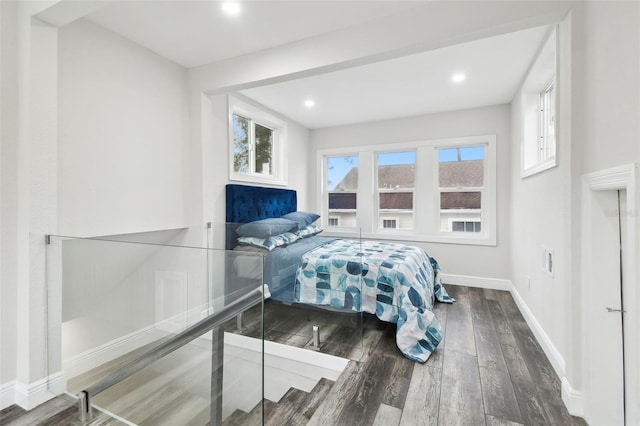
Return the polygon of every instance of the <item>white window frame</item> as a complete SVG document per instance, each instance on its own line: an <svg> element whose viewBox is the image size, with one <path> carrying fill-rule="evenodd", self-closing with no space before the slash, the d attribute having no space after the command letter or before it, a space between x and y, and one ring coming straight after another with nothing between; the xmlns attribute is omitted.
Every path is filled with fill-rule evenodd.
<svg viewBox="0 0 640 426"><path fill-rule="evenodd" d="M557 62L558 40L558 29L554 26L537 56L526 77L521 90L521 115L522 125L521 148L521 178L529 177L557 166L558 106ZM546 93L550 89L554 90L553 101L550 106L553 119L553 138L549 138L547 132L548 127L544 129L543 116L548 110L544 112L542 102Z"/></svg>
<svg viewBox="0 0 640 426"><path fill-rule="evenodd" d="M318 150L317 159L319 173L317 207L323 217L328 217L328 202L326 186L326 158L344 155L359 155L358 172L357 208L356 212L358 227L353 229L330 227L325 228L325 234L346 237L359 235L363 238L426 242L431 242L493 246L497 245L496 202L497 181L496 176L496 135L481 135L469 137L420 141ZM478 233L464 233L442 232L440 228L440 214L438 162L437 149L454 147L485 146L484 171L484 182L481 213L482 231ZM414 192L414 230L389 229L379 229L376 195L376 156L379 151L395 152L416 150L416 168Z"/></svg>
<svg viewBox="0 0 640 426"><path fill-rule="evenodd" d="M239 98L235 96L228 96L228 139L229 169L229 180L264 184L283 185L287 185L287 165L284 155L286 151L287 129L287 125L285 121L275 116L263 109ZM254 163L252 152L255 150L253 136L250 136L250 162L251 169L249 173L243 173L235 172L234 167L234 146L233 113L249 119L255 123L273 129L272 162L272 175L267 175L253 171Z"/></svg>

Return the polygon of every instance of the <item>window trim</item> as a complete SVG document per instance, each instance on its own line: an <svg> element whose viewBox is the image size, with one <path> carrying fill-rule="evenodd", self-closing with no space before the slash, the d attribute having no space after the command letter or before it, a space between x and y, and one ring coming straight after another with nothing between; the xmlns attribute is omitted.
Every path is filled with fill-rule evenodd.
<svg viewBox="0 0 640 426"><path fill-rule="evenodd" d="M326 197L326 158L345 155L355 155L359 156L357 206L374 206L374 208L361 208L356 211L358 227L349 228L327 227L327 221L322 220L326 234L344 237L360 236L365 238L408 241L497 246L497 200L497 189L496 134L466 137L350 147L321 149L316 152L317 162L317 207L322 217L328 217L328 209ZM473 235L458 235L463 233L440 232L439 204L434 202L439 189L435 185L439 180L437 162L437 148L485 145L484 188L482 210L482 231ZM376 153L384 151L394 152L416 149L416 172L414 192L414 230L380 230L376 218L377 210L374 196ZM431 164L427 167L419 166L422 164Z"/></svg>
<svg viewBox="0 0 640 426"><path fill-rule="evenodd" d="M227 143L228 155L229 181L236 181L287 186L287 163L285 158L287 134L287 123L261 107L254 105L235 96L228 95L228 139ZM234 149L233 116L234 113L249 119L253 122L274 130L272 151L273 173L271 176L253 171L250 174L234 172ZM253 135L253 129L249 132Z"/></svg>

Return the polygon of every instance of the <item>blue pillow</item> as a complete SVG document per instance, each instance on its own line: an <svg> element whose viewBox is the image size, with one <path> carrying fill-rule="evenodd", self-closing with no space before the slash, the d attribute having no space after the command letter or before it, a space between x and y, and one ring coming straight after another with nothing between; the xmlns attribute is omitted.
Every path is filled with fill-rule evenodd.
<svg viewBox="0 0 640 426"><path fill-rule="evenodd" d="M272 236L279 235L297 228L297 223L291 220L280 218L268 218L244 224L238 227L236 231L240 237L268 238Z"/></svg>
<svg viewBox="0 0 640 426"><path fill-rule="evenodd" d="M297 223L298 228L301 229L311 224L317 220L320 216L316 213L301 211L295 211L297 212L292 212L282 216L282 218L288 219L293 221Z"/></svg>

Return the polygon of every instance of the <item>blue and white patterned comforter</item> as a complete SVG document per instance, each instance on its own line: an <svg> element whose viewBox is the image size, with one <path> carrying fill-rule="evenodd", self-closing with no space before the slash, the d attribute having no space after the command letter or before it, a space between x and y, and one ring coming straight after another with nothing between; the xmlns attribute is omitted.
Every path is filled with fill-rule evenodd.
<svg viewBox="0 0 640 426"><path fill-rule="evenodd" d="M441 284L438 263L418 247L375 241L360 241L339 239L314 249L304 254L296 275L295 297L298 302L325 305L372 313L382 320L397 324L396 342L398 347L407 358L424 363L442 339L442 329L432 310L435 297L438 301L449 303L453 301Z"/></svg>

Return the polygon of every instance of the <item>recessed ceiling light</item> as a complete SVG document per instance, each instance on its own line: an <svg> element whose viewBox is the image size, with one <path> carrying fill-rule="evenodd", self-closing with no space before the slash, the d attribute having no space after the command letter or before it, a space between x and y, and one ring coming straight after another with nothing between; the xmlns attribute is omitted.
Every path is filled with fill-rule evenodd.
<svg viewBox="0 0 640 426"><path fill-rule="evenodd" d="M463 73L456 73L452 75L452 82L456 83L460 83L466 80L466 75Z"/></svg>
<svg viewBox="0 0 640 426"><path fill-rule="evenodd" d="M241 10L240 4L238 2L228 1L222 3L222 9L227 15L231 16L235 16L239 14Z"/></svg>
<svg viewBox="0 0 640 426"><path fill-rule="evenodd" d="M308 108L311 108L315 106L315 101L311 99L308 99L304 101L304 106Z"/></svg>

